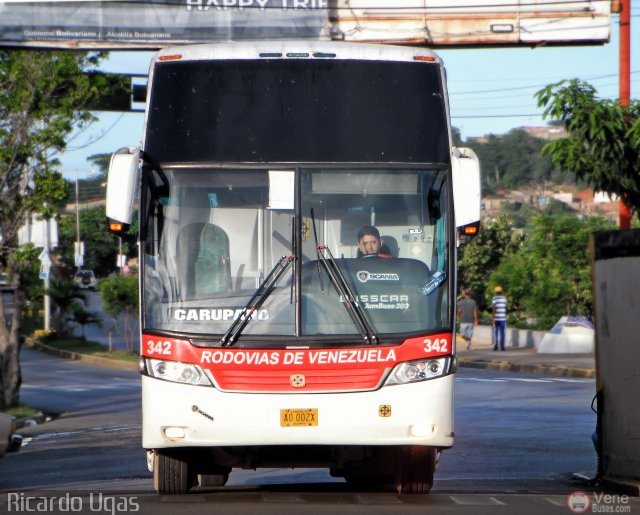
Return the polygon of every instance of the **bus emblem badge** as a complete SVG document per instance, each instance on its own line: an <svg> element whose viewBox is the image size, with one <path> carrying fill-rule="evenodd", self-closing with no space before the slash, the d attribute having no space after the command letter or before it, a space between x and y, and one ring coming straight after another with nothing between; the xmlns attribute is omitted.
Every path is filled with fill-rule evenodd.
<svg viewBox="0 0 640 515"><path fill-rule="evenodd" d="M290 376L290 383L292 387L297 388L301 388L306 386L306 379L304 375L300 374L297 374Z"/></svg>
<svg viewBox="0 0 640 515"><path fill-rule="evenodd" d="M390 417L391 415L391 406L389 405L380 405L379 408L379 416L382 417Z"/></svg>

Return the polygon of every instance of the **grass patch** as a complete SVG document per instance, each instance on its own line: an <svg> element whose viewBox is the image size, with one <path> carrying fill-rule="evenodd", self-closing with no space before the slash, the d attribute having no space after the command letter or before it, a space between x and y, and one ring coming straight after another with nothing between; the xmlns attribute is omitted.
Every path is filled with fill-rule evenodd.
<svg viewBox="0 0 640 515"><path fill-rule="evenodd" d="M139 360L139 354L118 350L109 352L104 346L96 342L88 340L83 341L81 338L73 337L66 337L47 341L46 344L57 349L100 357L135 363Z"/></svg>
<svg viewBox="0 0 640 515"><path fill-rule="evenodd" d="M17 418L23 418L32 417L38 415L40 412L28 406L23 405L19 405L10 408L6 410L6 413L13 416Z"/></svg>

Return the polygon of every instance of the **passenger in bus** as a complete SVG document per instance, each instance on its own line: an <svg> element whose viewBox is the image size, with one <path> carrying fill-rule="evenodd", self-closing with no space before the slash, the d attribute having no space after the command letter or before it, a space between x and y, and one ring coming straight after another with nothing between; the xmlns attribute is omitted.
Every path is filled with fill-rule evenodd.
<svg viewBox="0 0 640 515"><path fill-rule="evenodd" d="M363 257L367 258L372 257L376 257L386 259L393 258L388 249L384 244L384 240L380 236L380 234L377 228L373 226L363 226L358 232L357 238L358 242L358 257Z"/></svg>

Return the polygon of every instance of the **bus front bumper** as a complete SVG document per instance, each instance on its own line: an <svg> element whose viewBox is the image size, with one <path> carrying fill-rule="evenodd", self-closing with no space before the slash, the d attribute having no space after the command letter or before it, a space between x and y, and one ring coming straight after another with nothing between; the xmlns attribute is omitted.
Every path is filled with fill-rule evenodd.
<svg viewBox="0 0 640 515"><path fill-rule="evenodd" d="M453 402L454 374L438 378L410 384L383 387L374 391L363 392L274 394L239 393L222 392L213 387L194 386L170 382L146 376L142 377L143 447L148 448L285 445L422 445L445 448L453 445ZM310 413L305 422L310 425L283 426L283 414L299 413Z"/></svg>

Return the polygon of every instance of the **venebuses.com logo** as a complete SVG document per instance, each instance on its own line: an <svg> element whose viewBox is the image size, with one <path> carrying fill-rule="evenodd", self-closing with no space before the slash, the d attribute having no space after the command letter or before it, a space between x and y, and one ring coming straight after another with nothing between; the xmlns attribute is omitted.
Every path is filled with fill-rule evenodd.
<svg viewBox="0 0 640 515"><path fill-rule="evenodd" d="M629 501L629 496L625 495L598 493L588 494L582 491L575 491L568 496L567 500L567 504L570 510L574 513L580 514L589 512L592 513L631 513L631 508Z"/></svg>

